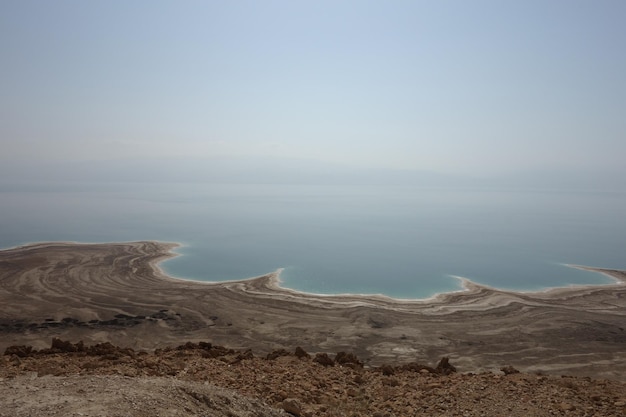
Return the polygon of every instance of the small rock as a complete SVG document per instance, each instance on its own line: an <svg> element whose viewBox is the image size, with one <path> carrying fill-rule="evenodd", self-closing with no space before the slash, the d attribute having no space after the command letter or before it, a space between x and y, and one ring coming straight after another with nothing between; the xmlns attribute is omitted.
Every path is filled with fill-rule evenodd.
<svg viewBox="0 0 626 417"><path fill-rule="evenodd" d="M298 400L293 398L286 398L282 403L283 410L293 415L298 417L302 415L302 408Z"/></svg>
<svg viewBox="0 0 626 417"><path fill-rule="evenodd" d="M387 378L386 378L381 381L383 385L395 387L400 385L400 382L397 378L393 377L389 377Z"/></svg>
<svg viewBox="0 0 626 417"><path fill-rule="evenodd" d="M516 374L519 373L519 370L518 370L512 366L509 365L509 366L502 367L500 370L506 375Z"/></svg>
<svg viewBox="0 0 626 417"><path fill-rule="evenodd" d="M347 393L348 396L351 397L356 397L358 396L358 392L355 388L351 387L352 388L348 388Z"/></svg>
<svg viewBox="0 0 626 417"><path fill-rule="evenodd" d="M572 411L576 409L576 408L573 404L565 403L560 403L559 405L559 409L563 411Z"/></svg>

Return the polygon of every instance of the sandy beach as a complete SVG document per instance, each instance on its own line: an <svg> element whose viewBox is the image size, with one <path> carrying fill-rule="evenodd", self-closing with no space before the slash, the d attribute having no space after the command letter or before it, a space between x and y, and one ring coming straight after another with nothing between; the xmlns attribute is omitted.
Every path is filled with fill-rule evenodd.
<svg viewBox="0 0 626 417"><path fill-rule="evenodd" d="M41 243L0 251L0 351L11 345L31 345L37 348L49 347L52 337L88 343L109 341L117 345L146 350L177 345L186 341L206 341L239 349L251 349L259 353L299 346L310 352L351 351L369 365L417 361L431 363L447 355L460 371L494 370L508 364L525 371L588 376L623 380L626 373L626 273L622 271L588 268L609 275L616 280L614 285L560 288L538 293L521 293L496 290L465 281L466 291L443 294L428 300L397 300L379 296L319 296L300 293L279 287L278 272L245 281L210 283L181 280L166 276L157 266L158 262L171 256L175 244L152 242L102 244Z"/></svg>

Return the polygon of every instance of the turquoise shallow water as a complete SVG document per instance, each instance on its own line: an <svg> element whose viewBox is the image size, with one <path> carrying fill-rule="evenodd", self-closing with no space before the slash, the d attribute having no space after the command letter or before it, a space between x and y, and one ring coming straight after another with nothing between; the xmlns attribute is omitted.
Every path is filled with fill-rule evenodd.
<svg viewBox="0 0 626 417"><path fill-rule="evenodd" d="M626 269L626 220L626 197L625 193L483 189L424 188L407 186L222 185L198 183L106 183L84 184L75 183L0 183L0 246L9 247L29 242L61 240L92 242L151 240L182 242L183 246L176 251L182 255L161 264L165 271L177 277L213 281L248 278L285 268L281 277L284 286L302 291L327 294L342 293L382 294L403 298L427 297L439 292L459 290L459 282L452 276L462 276L493 287L518 290L535 290L563 285L609 283L609 279L601 275L565 267L566 263Z"/></svg>

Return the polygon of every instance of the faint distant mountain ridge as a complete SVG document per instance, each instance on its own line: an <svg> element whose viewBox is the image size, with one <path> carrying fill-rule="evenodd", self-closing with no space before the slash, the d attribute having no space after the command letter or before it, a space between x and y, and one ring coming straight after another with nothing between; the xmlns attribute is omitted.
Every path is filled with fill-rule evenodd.
<svg viewBox="0 0 626 417"><path fill-rule="evenodd" d="M233 184L284 184L351 185L406 185L428 187L486 187L606 190L626 191L626 180L609 172L528 171L515 173L484 175L466 175L442 173L424 170L417 170L351 167L343 165L304 159L270 158L172 158L168 159L122 159L69 162L5 163L0 166L1 179L5 181L40 181L44 182L65 181L98 182L199 182Z"/></svg>
<svg viewBox="0 0 626 417"><path fill-rule="evenodd" d="M439 186L457 184L463 181L462 177L425 171L399 170L375 168L355 168L342 165L303 159L271 158L203 158L193 159L173 158L171 159L127 159L68 162L46 162L29 165L14 163L2 165L0 169L3 179L24 180L66 181L157 182L194 182L262 184L382 184L413 184Z"/></svg>

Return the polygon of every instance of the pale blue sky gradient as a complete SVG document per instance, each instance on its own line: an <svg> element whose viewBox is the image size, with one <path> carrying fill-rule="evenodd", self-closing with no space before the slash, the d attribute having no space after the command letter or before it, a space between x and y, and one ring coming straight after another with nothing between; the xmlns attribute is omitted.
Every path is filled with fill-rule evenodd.
<svg viewBox="0 0 626 417"><path fill-rule="evenodd" d="M475 175L555 170L611 173L626 176L626 1L310 1L5 1L0 2L0 162L81 161L127 158L190 158L263 157L308 159L351 166L419 170Z"/></svg>

